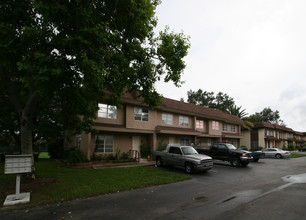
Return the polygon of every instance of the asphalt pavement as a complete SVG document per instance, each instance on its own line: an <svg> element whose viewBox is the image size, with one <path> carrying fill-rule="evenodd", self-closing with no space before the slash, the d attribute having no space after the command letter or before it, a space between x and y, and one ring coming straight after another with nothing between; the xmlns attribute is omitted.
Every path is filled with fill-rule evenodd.
<svg viewBox="0 0 306 220"><path fill-rule="evenodd" d="M224 162L216 162L213 169L205 173L191 175L191 180L112 194L58 204L0 214L0 219L19 219L41 219L45 220L62 219L151 219L253 219L305 219L306 213L306 157L291 159L264 159L256 163L250 163L248 167L235 168ZM172 168L158 168L152 165L150 169L160 169L170 172L183 173L183 170Z"/></svg>

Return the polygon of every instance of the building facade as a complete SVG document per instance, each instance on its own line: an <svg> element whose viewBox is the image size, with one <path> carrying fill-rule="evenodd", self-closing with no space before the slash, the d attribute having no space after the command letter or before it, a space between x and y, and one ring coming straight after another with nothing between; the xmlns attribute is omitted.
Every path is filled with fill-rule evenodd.
<svg viewBox="0 0 306 220"><path fill-rule="evenodd" d="M281 149L286 148L290 145L298 146L302 146L306 142L306 138L305 134L301 132L295 131L293 129L278 125L279 124L273 124L265 122L255 122L252 132L244 130L242 132L243 138L240 144L249 148L250 149L258 149L259 147L264 148L279 148Z"/></svg>
<svg viewBox="0 0 306 220"><path fill-rule="evenodd" d="M97 118L94 122L94 129L97 131L93 133L83 133L71 136L71 142L66 142L65 145L66 150L70 148L76 148L81 150L89 160L95 154L114 154L118 151L123 152L135 151L140 152L142 146L149 147L151 151L155 150L168 144L174 143L184 145L190 145L194 144L201 145L209 145L215 142L228 142L233 144L238 147L240 146L240 141L242 137L241 128L243 121L236 116L226 114L221 111L174 100L165 98L162 98L162 105L154 109L150 109L145 105L133 94L127 93L123 98L121 108L103 103L99 103L99 109L97 113Z"/></svg>

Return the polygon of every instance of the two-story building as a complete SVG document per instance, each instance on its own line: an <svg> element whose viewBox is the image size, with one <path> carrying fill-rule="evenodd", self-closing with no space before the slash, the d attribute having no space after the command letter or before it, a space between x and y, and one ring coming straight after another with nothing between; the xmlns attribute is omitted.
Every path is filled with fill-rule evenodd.
<svg viewBox="0 0 306 220"><path fill-rule="evenodd" d="M83 133L72 137L73 142L64 144L66 148L76 147L81 150L89 160L93 154L114 154L118 149L121 152L128 152L131 150L140 151L141 144L147 146L152 150L157 150L160 146L172 143L178 143L184 145L198 144L199 145L209 145L215 142L227 142L232 143L238 147L240 145L241 133L241 126L243 122L239 117L223 113L222 111L166 98L162 98L162 104L154 109L150 109L145 105L134 94L128 93L122 98L122 108L102 103L98 104L99 109L97 113L97 118L94 122L95 133Z"/></svg>
<svg viewBox="0 0 306 220"><path fill-rule="evenodd" d="M293 129L282 126L277 124L273 124L265 122L255 122L254 127L251 132L244 130L242 132L243 138L240 144L249 148L250 149L258 149L258 147L267 148L279 148L281 149L287 147L292 144L295 146L302 146L305 142L305 137L304 133L295 131Z"/></svg>

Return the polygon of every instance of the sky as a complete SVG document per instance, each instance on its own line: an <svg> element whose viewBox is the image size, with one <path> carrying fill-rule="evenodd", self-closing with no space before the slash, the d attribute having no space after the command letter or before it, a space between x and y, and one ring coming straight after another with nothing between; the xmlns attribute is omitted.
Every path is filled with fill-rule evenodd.
<svg viewBox="0 0 306 220"><path fill-rule="evenodd" d="M261 111L268 106L274 111L278 110L281 118L288 127L296 131L306 132L306 22L306 0L300 0L164 0L157 8L156 13L158 23L155 32L163 30L167 24L171 31L178 33L182 32L190 38L191 47L188 54L184 60L187 66L182 77L184 84L178 88L171 83L160 82L156 84L156 90L166 98L178 100L182 98L187 102L187 91L191 90L196 91L200 89L214 93L223 92L233 98L237 106L241 106L250 115Z"/></svg>

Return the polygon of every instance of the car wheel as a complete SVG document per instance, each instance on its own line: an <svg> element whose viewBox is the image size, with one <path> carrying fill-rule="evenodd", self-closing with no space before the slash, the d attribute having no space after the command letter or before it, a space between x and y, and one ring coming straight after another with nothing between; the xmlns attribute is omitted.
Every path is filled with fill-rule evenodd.
<svg viewBox="0 0 306 220"><path fill-rule="evenodd" d="M162 167L163 166L163 162L161 158L158 157L156 160L156 166L158 167Z"/></svg>
<svg viewBox="0 0 306 220"><path fill-rule="evenodd" d="M276 153L275 158L279 159L283 157L279 154L277 154Z"/></svg>
<svg viewBox="0 0 306 220"><path fill-rule="evenodd" d="M259 158L254 158L253 160L254 162L258 162L259 160Z"/></svg>
<svg viewBox="0 0 306 220"><path fill-rule="evenodd" d="M237 158L232 158L230 163L231 163L232 166L239 167L240 165L240 160Z"/></svg>
<svg viewBox="0 0 306 220"><path fill-rule="evenodd" d="M250 163L248 162L243 162L240 164L244 167L245 167Z"/></svg>
<svg viewBox="0 0 306 220"><path fill-rule="evenodd" d="M191 173L193 172L193 165L190 163L186 163L185 165L185 169L186 173L190 174Z"/></svg>

